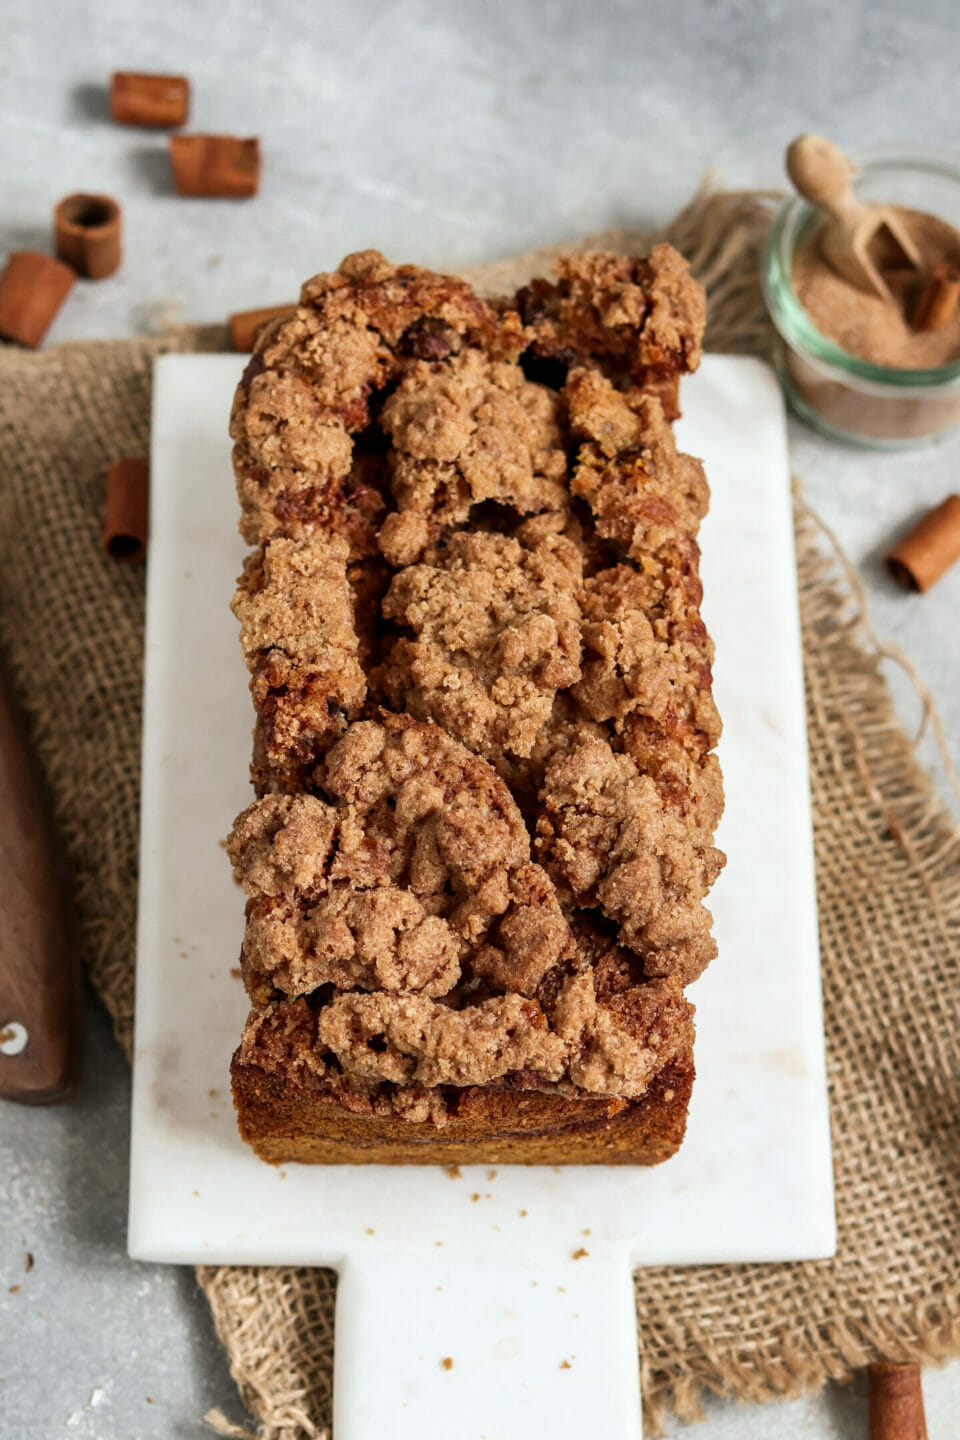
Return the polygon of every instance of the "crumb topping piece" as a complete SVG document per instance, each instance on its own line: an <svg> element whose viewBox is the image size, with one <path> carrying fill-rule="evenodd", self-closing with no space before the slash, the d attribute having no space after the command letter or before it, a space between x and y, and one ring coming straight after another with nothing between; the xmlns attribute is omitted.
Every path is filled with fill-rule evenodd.
<svg viewBox="0 0 960 1440"><path fill-rule="evenodd" d="M705 293L678 252L667 244L656 245L646 259L617 256L606 252L590 252L561 259L556 263L557 283L536 279L516 296L522 320L533 329L533 353L569 367L597 362L623 386L635 384L659 395L670 418L675 418L678 377L698 368L705 317Z"/></svg>
<svg viewBox="0 0 960 1440"><path fill-rule="evenodd" d="M265 796L243 811L234 823L226 847L235 875L249 897L279 898L298 892L306 896L322 894L337 831L337 817L333 807L312 795L277 795Z"/></svg>
<svg viewBox="0 0 960 1440"><path fill-rule="evenodd" d="M328 754L325 787L330 803L311 796L266 796L240 815L228 842L228 854L250 899L241 968L251 998L262 1002L277 993L306 994L327 983L342 988L447 995L460 980L493 979L502 989L532 994L547 970L571 950L570 932L549 879L529 858L529 835L509 791L492 769L436 727L391 714L380 722L357 722Z"/></svg>
<svg viewBox="0 0 960 1440"><path fill-rule="evenodd" d="M549 1080L559 1080L564 1072L565 1048L562 1038L551 1032L539 1004L515 993L492 998L458 1012L425 997L406 995L394 999L382 994L346 994L336 997L318 1016L317 1043L331 1050L343 1066L361 1079L407 1084L465 1086L483 1084L520 1070L529 1070Z"/></svg>
<svg viewBox="0 0 960 1440"><path fill-rule="evenodd" d="M384 406L380 423L393 444L390 484L398 512L386 518L379 536L380 549L393 565L407 565L420 558L430 540L468 519L472 507L492 500L524 514L566 507L566 459L558 421L559 403L554 391L528 381L519 366L494 360L475 349L467 349L442 362L416 364Z"/></svg>
<svg viewBox="0 0 960 1440"><path fill-rule="evenodd" d="M546 766L536 844L537 853L564 900L586 908L597 906L620 927L621 943L641 953L646 975L678 975L685 984L697 978L717 950L710 932L711 918L702 901L722 865L722 853L703 843L702 832L672 808L664 805L654 777L639 773L631 756L615 753L607 742L592 737L556 755Z"/></svg>
<svg viewBox="0 0 960 1440"><path fill-rule="evenodd" d="M581 592L583 657L582 678L571 688L575 698L591 720L620 722L635 711L702 752L715 746L722 728L712 695L713 646L697 609L683 585L664 586L630 566L620 565L588 579Z"/></svg>
<svg viewBox="0 0 960 1440"><path fill-rule="evenodd" d="M298 541L278 537L266 542L248 558L231 607L240 622L241 645L251 676L251 689L257 716L253 781L260 790L303 789L314 767L366 699L366 679L358 659L359 643L346 567L348 548L343 539L317 534Z"/></svg>
<svg viewBox="0 0 960 1440"><path fill-rule="evenodd" d="M427 563L409 566L396 576L383 603L383 615L412 631L413 639L400 638L390 650L380 683L391 705L437 723L494 764L501 751L529 757L538 733L550 715L557 692L572 685L580 676L580 609L577 598L581 569L578 547L562 536L550 535L530 546L506 535L459 533Z"/></svg>
<svg viewBox="0 0 960 1440"><path fill-rule="evenodd" d="M422 353L448 355L468 344L509 355L521 344L521 327L515 313L497 317L461 280L411 266L392 266L375 250L348 256L337 271L318 275L304 285L294 314L264 328L236 395L231 424L244 537L252 544L278 533L296 537L340 524L342 509L362 511L364 500L348 482L354 463L354 436L369 426L374 397Z"/></svg>
<svg viewBox="0 0 960 1440"><path fill-rule="evenodd" d="M660 552L674 549L689 550L709 503L709 490L700 461L679 451L659 400L640 390L621 394L603 377L591 371L575 371L565 390L571 429L582 441L571 481L571 493L587 502L600 535L647 573L657 576L665 562Z"/></svg>
<svg viewBox="0 0 960 1440"><path fill-rule="evenodd" d="M278 991L288 995L309 994L327 983L346 990L416 991L428 995L446 995L460 977L458 938L443 918L429 914L415 896L399 887L384 885L368 890L355 891L337 885L312 904L292 902L288 899L251 901L242 955L242 973L251 997L263 1003Z"/></svg>
<svg viewBox="0 0 960 1440"><path fill-rule="evenodd" d="M585 967L565 982L551 1017L555 1031L569 1046L568 1076L572 1084L590 1093L636 1097L643 1094L654 1075L673 1057L693 1043L692 1007L684 1000L680 981L675 976L628 988L600 1003L597 997L594 971Z"/></svg>
<svg viewBox="0 0 960 1440"><path fill-rule="evenodd" d="M241 1060L311 1089L324 1082L334 1088L341 1103L351 1091L356 1109L397 1111L409 1119L446 1120L446 1105L437 1088L484 1086L518 1075L556 1089L630 1098L642 1095L653 1075L693 1044L693 1011L676 979L664 979L598 1002L590 970L582 970L568 981L553 1008L553 1027L539 1002L515 993L493 997L458 1011L423 995L349 992L340 994L320 1010L313 1010L304 998L280 1000L252 1010L241 1042ZM425 1115L423 1100L432 1093L436 1107ZM385 1095L382 1086L397 1087Z"/></svg>

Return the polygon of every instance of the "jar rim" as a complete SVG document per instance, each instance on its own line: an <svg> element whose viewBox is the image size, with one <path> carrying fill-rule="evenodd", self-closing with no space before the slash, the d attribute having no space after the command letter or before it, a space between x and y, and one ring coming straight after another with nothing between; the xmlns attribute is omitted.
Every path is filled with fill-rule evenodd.
<svg viewBox="0 0 960 1440"><path fill-rule="evenodd" d="M957 388L960 381L960 358L932 368L905 368L881 365L855 355L831 341L817 329L795 295L792 278L792 260L795 241L809 229L817 210L800 196L788 195L774 214L763 247L761 277L765 303L775 327L787 344L805 349L815 360L862 382L879 395L906 390L929 392ZM907 169L935 172L956 183L960 191L960 153L932 146L902 144L871 146L850 156L856 170L897 166Z"/></svg>

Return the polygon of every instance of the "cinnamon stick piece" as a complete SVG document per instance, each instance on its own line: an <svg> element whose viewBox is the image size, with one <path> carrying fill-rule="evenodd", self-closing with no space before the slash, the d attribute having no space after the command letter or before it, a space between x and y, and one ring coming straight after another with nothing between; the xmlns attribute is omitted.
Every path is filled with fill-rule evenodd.
<svg viewBox="0 0 960 1440"><path fill-rule="evenodd" d="M919 524L899 541L887 555L886 564L890 575L905 588L924 593L960 558L960 495L951 495L924 517Z"/></svg>
<svg viewBox="0 0 960 1440"><path fill-rule="evenodd" d="M119 269L122 256L120 207L110 196L99 194L74 193L61 200L54 210L55 243L57 255L81 275L91 279L104 279Z"/></svg>
<svg viewBox="0 0 960 1440"><path fill-rule="evenodd" d="M274 306L233 313L229 318L232 347L237 353L247 353L252 351L256 336L261 327L273 319L291 314L296 307L295 302L291 302L285 305Z"/></svg>
<svg viewBox="0 0 960 1440"><path fill-rule="evenodd" d="M920 296L912 321L912 328L916 331L928 331L941 329L953 318L960 300L960 270L942 263L934 267L927 284Z"/></svg>
<svg viewBox="0 0 960 1440"><path fill-rule="evenodd" d="M255 195L259 189L260 159L259 140L255 137L243 139L226 135L180 135L171 137L168 143L176 189L182 196L201 197L242 198Z"/></svg>
<svg viewBox="0 0 960 1440"><path fill-rule="evenodd" d="M116 72L111 76L110 105L112 117L116 123L148 127L165 128L183 125L187 120L190 92L189 81L183 76L133 72Z"/></svg>
<svg viewBox="0 0 960 1440"><path fill-rule="evenodd" d="M20 251L10 255L0 277L0 336L35 349L40 343L75 281L76 275L72 268L40 252Z"/></svg>
<svg viewBox="0 0 960 1440"><path fill-rule="evenodd" d="M869 1366L868 1380L870 1440L927 1440L927 1435L919 1365L911 1364L897 1364L890 1362L879 1362Z"/></svg>
<svg viewBox="0 0 960 1440"><path fill-rule="evenodd" d="M145 557L148 529L149 491L149 464L146 459L128 457L116 461L107 473L105 513L102 540L106 552L116 559L128 562L141 561Z"/></svg>

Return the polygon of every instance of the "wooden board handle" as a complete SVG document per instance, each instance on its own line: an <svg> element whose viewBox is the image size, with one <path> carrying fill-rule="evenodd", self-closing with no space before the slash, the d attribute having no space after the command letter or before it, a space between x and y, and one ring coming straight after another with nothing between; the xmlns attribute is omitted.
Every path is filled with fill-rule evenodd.
<svg viewBox="0 0 960 1440"><path fill-rule="evenodd" d="M68 1097L74 1086L77 1068L78 974L66 930L61 886L52 839L36 775L4 687L0 683L0 874L4 879L0 891L0 1097L35 1104Z"/></svg>

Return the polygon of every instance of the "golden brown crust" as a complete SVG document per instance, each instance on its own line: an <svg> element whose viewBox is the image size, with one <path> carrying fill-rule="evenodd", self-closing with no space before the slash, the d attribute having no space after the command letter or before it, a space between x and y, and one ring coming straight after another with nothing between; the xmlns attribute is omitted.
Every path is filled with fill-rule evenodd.
<svg viewBox="0 0 960 1440"><path fill-rule="evenodd" d="M535 282L512 307L482 305L462 282L363 253L305 284L297 312L265 328L237 394L231 421L244 536L256 545L235 602L257 710L254 776L262 798L239 817L227 848L249 898L241 972L254 1004L232 1072L243 1133L266 1159L506 1159L656 1162L679 1144L691 1078L692 1010L682 991L714 953L703 899L723 859L711 844L723 797L714 750L720 727L711 693L713 648L701 620L696 534L709 498L700 463L677 452L670 427L679 376L698 362L703 295L674 251L659 246L645 262L594 254L561 261L557 285Z"/></svg>
<svg viewBox="0 0 960 1440"><path fill-rule="evenodd" d="M569 1096L520 1087L468 1088L457 1093L455 1114L447 1115L445 1099L435 1091L418 1097L407 1116L356 1109L340 1100L335 1089L301 1087L288 1074L274 1075L243 1059L239 1050L232 1064L233 1091L243 1138L270 1163L363 1164L421 1164L484 1163L655 1165L670 1157L682 1143L694 1073L690 1051L670 1062L653 1080L643 1097L633 1101L605 1097ZM437 1125L433 1112L439 1099L446 1123Z"/></svg>

